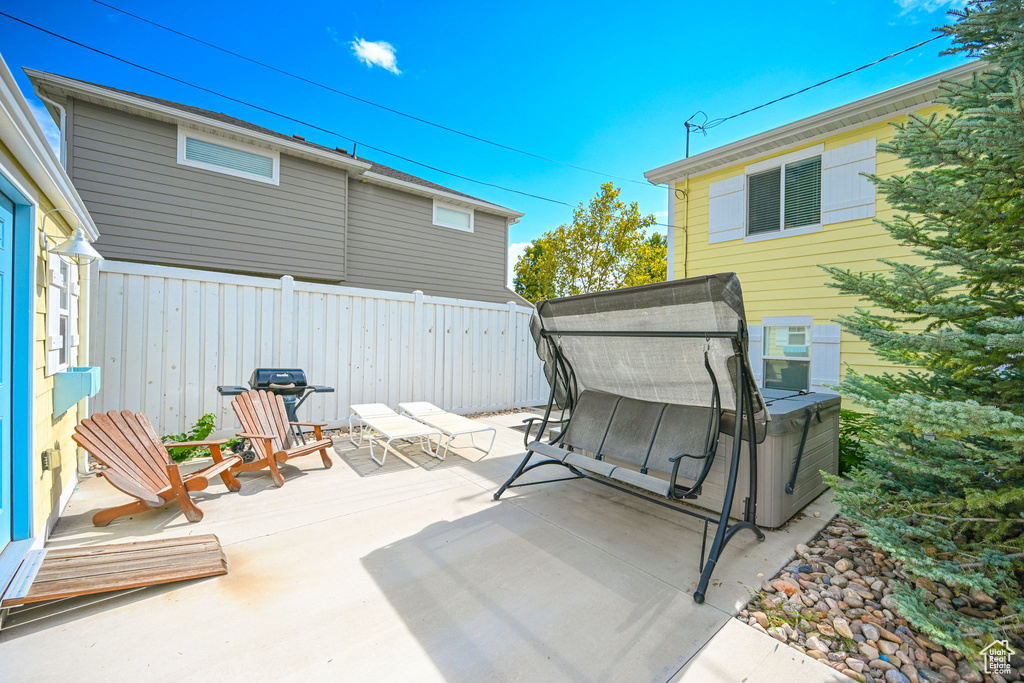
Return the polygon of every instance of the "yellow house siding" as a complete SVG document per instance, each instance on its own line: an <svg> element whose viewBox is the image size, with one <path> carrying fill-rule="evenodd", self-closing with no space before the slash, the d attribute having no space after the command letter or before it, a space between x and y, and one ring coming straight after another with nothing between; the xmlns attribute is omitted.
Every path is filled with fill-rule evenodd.
<svg viewBox="0 0 1024 683"><path fill-rule="evenodd" d="M742 163L677 182L674 187L686 193L675 193L676 229L674 235L674 273L680 277L684 271L690 276L729 271L736 271L741 279L749 324L760 324L763 318L773 316L812 316L815 324L829 324L840 315L851 313L860 302L854 297L842 295L825 285L829 277L818 265L838 266L856 271L879 272L887 268L876 259L887 258L919 263L922 259L894 241L875 219L889 220L896 213L877 195L875 217L825 225L819 232L746 242L741 239L708 244L709 184L743 174L747 165L819 144L829 150L872 138L879 144L890 141L896 131L890 122L904 122L907 116L898 117L844 131L823 139L784 149L775 154L747 159ZM844 332L841 344L841 361L844 367L848 364L860 372L877 373L892 368L872 354L866 343ZM904 163L893 156L879 153L876 158L876 173L885 176L905 171ZM920 111L925 114L944 111L936 105Z"/></svg>
<svg viewBox="0 0 1024 683"><path fill-rule="evenodd" d="M33 504L32 531L34 537L43 537L47 523L58 504L61 494L76 479L77 449L70 437L78 421L80 404L56 419L52 417L53 377L46 375L45 369L47 328L46 324L48 275L45 255L35 240L35 281L34 362L33 449L32 458ZM42 229L42 217L55 206L32 180L7 147L0 141L0 154L5 171L15 174L19 183L31 191L36 202L35 225L37 230ZM51 214L46 221L48 233L56 235L58 230L68 237L73 232L61 214ZM60 450L60 464L51 470L44 471L42 467L42 452L48 449ZM83 325L85 320L80 314L79 319Z"/></svg>

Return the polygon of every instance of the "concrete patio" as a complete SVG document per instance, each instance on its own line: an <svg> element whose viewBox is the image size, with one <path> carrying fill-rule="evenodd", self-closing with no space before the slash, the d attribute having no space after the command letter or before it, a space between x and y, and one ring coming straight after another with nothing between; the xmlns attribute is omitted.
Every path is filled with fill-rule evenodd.
<svg viewBox="0 0 1024 683"><path fill-rule="evenodd" d="M126 498L99 478L81 482L48 545L58 547L212 533L220 537L230 568L226 576L61 602L13 614L0 632L0 680L124 680L144 676L161 680L259 679L620 681L847 680L834 671L731 619L764 576L771 576L791 558L794 545L811 539L835 512L826 495L811 505L806 516L758 544L751 534L741 534L729 545L704 605L693 603L702 525L695 520L590 482L576 481L512 490L498 503L491 496L522 456L521 414L484 419L499 427L495 450L485 458L471 449L456 449L441 463L410 447L379 469L367 452L336 438L335 468L325 472L315 455L287 463L284 488L275 490L267 473L243 475L243 490L235 495L217 483L195 497L207 516L191 525L173 507L119 520L104 529L91 526L90 517L99 508L124 502Z"/></svg>

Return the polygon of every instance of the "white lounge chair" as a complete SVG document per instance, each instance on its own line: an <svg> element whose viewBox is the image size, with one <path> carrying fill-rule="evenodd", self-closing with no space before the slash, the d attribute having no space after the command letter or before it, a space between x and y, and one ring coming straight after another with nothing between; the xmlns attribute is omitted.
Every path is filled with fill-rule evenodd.
<svg viewBox="0 0 1024 683"><path fill-rule="evenodd" d="M349 420L349 437L354 446L360 447L365 439L369 441L371 458L380 465L384 464L388 450L394 440L412 441L418 438L421 450L432 457L443 459L438 453L437 448L428 448L431 444L430 437L435 436L439 447L443 435L439 430L405 416L400 415L384 404L371 404L351 405ZM384 441L384 453L379 460L374 453L373 446L375 438L380 441ZM361 422L358 429L360 435L358 443L354 438L356 426L352 423L357 419Z"/></svg>
<svg viewBox="0 0 1024 683"><path fill-rule="evenodd" d="M402 413L424 424L439 430L447 439L444 444L444 448L440 455L440 459L444 459L453 440L458 436L469 435L473 449L482 451L486 456L493 447L496 437L496 429L465 417L445 411L428 402L399 403ZM489 445L486 450L477 446L473 435L489 431L493 434Z"/></svg>

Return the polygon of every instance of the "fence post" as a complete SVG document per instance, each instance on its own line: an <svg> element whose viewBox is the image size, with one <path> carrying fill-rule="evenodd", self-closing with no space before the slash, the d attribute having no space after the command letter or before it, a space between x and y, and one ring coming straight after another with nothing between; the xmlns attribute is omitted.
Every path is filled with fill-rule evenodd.
<svg viewBox="0 0 1024 683"><path fill-rule="evenodd" d="M414 291L413 327L411 343L412 363L412 386L413 392L412 401L418 401L423 400L423 386L422 369L423 361L422 357L423 339L423 292L419 290Z"/></svg>
<svg viewBox="0 0 1024 683"><path fill-rule="evenodd" d="M290 276L282 276L280 280L280 299L281 311L279 333L278 358L275 364L280 367L292 367L295 363L293 346L294 342L294 278Z"/></svg>
<svg viewBox="0 0 1024 683"><path fill-rule="evenodd" d="M505 372L507 409L512 409L515 405L517 393L516 388L518 377L516 370L518 364L514 358L515 342L517 336L517 306L514 301L507 302L508 312L506 332Z"/></svg>

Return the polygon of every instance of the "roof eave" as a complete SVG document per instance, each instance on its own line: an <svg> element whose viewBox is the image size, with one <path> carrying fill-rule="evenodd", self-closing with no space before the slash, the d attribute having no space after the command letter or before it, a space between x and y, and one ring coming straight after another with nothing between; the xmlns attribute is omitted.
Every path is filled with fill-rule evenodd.
<svg viewBox="0 0 1024 683"><path fill-rule="evenodd" d="M28 104L10 71L0 59L0 126L0 132L4 132L3 139L14 156L45 195L57 208L71 211L78 219L80 224L92 242L99 238L99 232L84 203L48 142L39 124L29 111Z"/></svg>
<svg viewBox="0 0 1024 683"><path fill-rule="evenodd" d="M503 216L512 219L518 219L524 216L524 213L512 210L489 202L412 183L373 172L367 171L360 176L361 179L377 184L399 188L410 193L433 198L438 198L450 203L482 210L491 213Z"/></svg>
<svg viewBox="0 0 1024 683"><path fill-rule="evenodd" d="M708 171L715 167L739 162L743 160L773 153L771 148L782 149L793 145L791 138L822 127L833 126L836 130L861 122L856 119L877 110L881 117L885 108L899 105L901 101L909 102L916 98L933 92L938 96L940 83L945 80L960 80L985 66L978 61L973 61L958 67L896 87L820 113L654 169L643 174L654 185L664 184L684 176Z"/></svg>
<svg viewBox="0 0 1024 683"><path fill-rule="evenodd" d="M57 75L26 68L25 73L35 86L56 95L63 94L51 92L53 88L88 96L89 100L100 104L111 103L143 113L155 114L164 119L228 131L233 135L258 141L270 147L302 158L311 158L326 164L348 170L356 174L361 174L371 167L370 163L327 151L321 151L306 145L256 131L132 96Z"/></svg>

